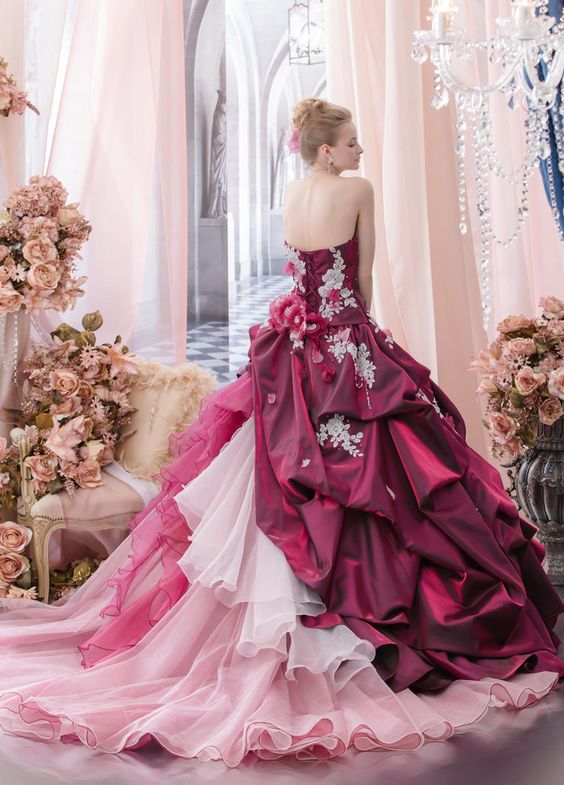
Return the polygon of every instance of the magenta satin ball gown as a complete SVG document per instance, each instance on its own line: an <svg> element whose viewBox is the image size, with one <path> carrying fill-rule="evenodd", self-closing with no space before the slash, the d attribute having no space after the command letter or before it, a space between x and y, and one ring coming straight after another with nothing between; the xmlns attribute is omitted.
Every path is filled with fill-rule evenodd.
<svg viewBox="0 0 564 785"><path fill-rule="evenodd" d="M250 753L267 758L290 754L305 758L341 755L348 749L410 749L469 730L489 710L524 708L557 687L564 670L553 626L564 607L542 568L543 548L533 537L535 529L518 515L495 470L466 444L462 416L419 364L370 318L356 286L357 236L337 247L307 252L285 246L294 285L293 292L273 301L267 321L251 328L250 362L238 378L208 399L197 422L172 440L176 458L163 472L163 491L132 523L131 535L80 590L59 607L5 599L0 628L0 726L5 732L49 740L76 740L108 752L139 747L152 738L176 755L223 760L232 767Z"/></svg>

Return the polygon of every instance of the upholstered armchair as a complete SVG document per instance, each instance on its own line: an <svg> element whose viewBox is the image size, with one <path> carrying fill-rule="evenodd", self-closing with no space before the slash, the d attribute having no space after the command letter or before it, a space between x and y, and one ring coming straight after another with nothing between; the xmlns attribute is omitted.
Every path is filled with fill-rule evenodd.
<svg viewBox="0 0 564 785"><path fill-rule="evenodd" d="M132 433L116 452L116 461L103 469L104 485L94 488L79 488L72 497L65 491L35 499L31 470L26 461L30 452L28 438L17 428L13 435L19 449L22 482L18 508L18 522L32 529L33 534L29 553L36 569L38 597L49 602L49 571L55 566L64 566L73 553L75 558L85 556L84 549L106 556L128 535L128 523L159 491L157 479L160 469L169 462L168 439L170 433L182 431L196 418L202 399L213 391L216 379L192 362L173 368L150 361L142 361L129 399L136 410L131 423ZM61 564L52 564L58 555Z"/></svg>

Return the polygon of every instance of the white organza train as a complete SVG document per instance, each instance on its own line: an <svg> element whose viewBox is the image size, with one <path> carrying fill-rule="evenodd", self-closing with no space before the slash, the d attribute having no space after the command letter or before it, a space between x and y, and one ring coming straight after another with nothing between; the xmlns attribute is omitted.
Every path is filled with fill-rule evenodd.
<svg viewBox="0 0 564 785"><path fill-rule="evenodd" d="M557 685L556 673L520 674L508 680L458 681L436 694L394 693L372 667L373 647L342 625L327 629L305 628L299 614L317 615L325 609L319 597L295 577L281 551L256 527L254 513L254 425L252 416L204 471L174 498L192 534L178 564L189 580L188 589L135 645L84 670L78 647L107 622L99 613L112 602L111 577L127 568L130 538L121 544L83 588L62 605L46 606L36 602L4 601L0 627L0 727L6 732L45 740L76 739L106 752L138 747L152 738L178 756L223 760L229 766L235 766L250 752L267 759L291 753L303 758L340 756L351 746L362 750L374 748L416 749L428 740L442 740L472 727L491 707L521 708L537 701ZM156 582L162 566L155 552L136 574L127 597L127 608ZM134 531L142 539L144 521Z"/></svg>

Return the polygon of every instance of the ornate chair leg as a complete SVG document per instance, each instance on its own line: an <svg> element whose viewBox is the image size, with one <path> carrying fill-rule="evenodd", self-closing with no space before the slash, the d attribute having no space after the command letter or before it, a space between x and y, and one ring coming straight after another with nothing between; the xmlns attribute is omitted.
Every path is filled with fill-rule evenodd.
<svg viewBox="0 0 564 785"><path fill-rule="evenodd" d="M50 521L40 518L36 518L32 520L33 536L31 541L32 551L32 556L37 573L38 589L38 595L44 602L49 603L49 563L48 552L50 536L55 529L64 527L64 523L60 521Z"/></svg>

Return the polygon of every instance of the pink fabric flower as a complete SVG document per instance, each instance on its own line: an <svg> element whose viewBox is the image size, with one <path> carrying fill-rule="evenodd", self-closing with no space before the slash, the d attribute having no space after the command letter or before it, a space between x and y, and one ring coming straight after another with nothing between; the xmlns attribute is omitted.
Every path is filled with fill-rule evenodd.
<svg viewBox="0 0 564 785"><path fill-rule="evenodd" d="M306 314L305 321L305 334L309 337L313 338L317 337L327 329L327 320L318 313L311 312Z"/></svg>
<svg viewBox="0 0 564 785"><path fill-rule="evenodd" d="M300 148L300 132L297 128L293 128L290 136L288 142L288 147L291 153L298 153Z"/></svg>
<svg viewBox="0 0 564 785"><path fill-rule="evenodd" d="M24 301L24 297L9 284L5 284L4 286L0 286L0 312L4 311L8 313L12 313L20 310Z"/></svg>
<svg viewBox="0 0 564 785"><path fill-rule="evenodd" d="M23 114L27 105L27 92L16 90L11 93L11 111L12 111L18 114Z"/></svg>
<svg viewBox="0 0 564 785"><path fill-rule="evenodd" d="M98 487L104 484L100 465L95 459L91 458L79 463L76 474L76 481L80 488L93 488Z"/></svg>
<svg viewBox="0 0 564 785"><path fill-rule="evenodd" d="M540 306L543 310L543 315L549 319L560 319L564 318L564 302L558 298L552 296L548 297L544 297L540 298L539 303Z"/></svg>
<svg viewBox="0 0 564 785"><path fill-rule="evenodd" d="M518 371L515 377L515 386L520 394L526 396L532 393L546 381L546 376L543 372L537 373L529 366L527 366Z"/></svg>
<svg viewBox="0 0 564 785"><path fill-rule="evenodd" d="M85 417L81 415L60 426L58 419L55 419L53 427L45 443L46 448L48 449L60 458L65 459L75 464L78 459L74 449L79 443L87 438L84 423Z"/></svg>
<svg viewBox="0 0 564 785"><path fill-rule="evenodd" d="M526 356L529 356L536 353L536 345L534 340L526 338L515 338L505 343L503 350L503 356L510 360L519 359Z"/></svg>
<svg viewBox="0 0 564 785"><path fill-rule="evenodd" d="M8 521L0 524L0 552L12 552L21 553L27 546L31 540L32 534L32 530L15 522Z"/></svg>
<svg viewBox="0 0 564 785"><path fill-rule="evenodd" d="M61 368L50 372L49 375L49 383L53 389L65 396L73 396L78 392L80 385L80 380L74 372L68 369Z"/></svg>
<svg viewBox="0 0 564 785"><path fill-rule="evenodd" d="M25 259L31 264L36 264L42 262L54 261L58 256L56 246L48 239L40 237L28 240L22 248L22 253Z"/></svg>
<svg viewBox="0 0 564 785"><path fill-rule="evenodd" d="M551 372L548 379L548 392L552 395L564 401L564 366L563 366Z"/></svg>
<svg viewBox="0 0 564 785"><path fill-rule="evenodd" d="M26 458L26 464L30 470L33 478L42 482L48 482L53 480L56 478L57 458L49 455L37 455Z"/></svg>
<svg viewBox="0 0 564 785"><path fill-rule="evenodd" d="M293 292L276 297L271 303L269 309L269 314L273 326L279 333L289 329L293 329L304 321L306 313L305 304L302 298Z"/></svg>
<svg viewBox="0 0 564 785"><path fill-rule="evenodd" d="M539 409L539 421L546 425L552 425L561 417L563 412L561 403L557 397L550 397L543 402Z"/></svg>
<svg viewBox="0 0 564 785"><path fill-rule="evenodd" d="M38 263L31 266L26 277L29 284L36 289L41 290L54 290L57 286L61 278L61 274L53 264L47 263Z"/></svg>
<svg viewBox="0 0 564 785"><path fill-rule="evenodd" d="M495 441L501 444L506 444L515 436L517 428L516 422L508 416L502 413L494 412L489 419L489 428Z"/></svg>
<svg viewBox="0 0 564 785"><path fill-rule="evenodd" d="M519 315L509 315L497 325L497 330L502 333L505 334L518 331L532 326L535 323L530 319L521 314Z"/></svg>

